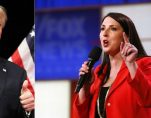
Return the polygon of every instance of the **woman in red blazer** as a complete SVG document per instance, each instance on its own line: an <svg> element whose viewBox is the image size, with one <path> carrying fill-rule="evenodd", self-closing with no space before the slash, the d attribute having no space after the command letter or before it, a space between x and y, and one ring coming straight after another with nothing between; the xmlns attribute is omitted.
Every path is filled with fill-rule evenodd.
<svg viewBox="0 0 151 118"><path fill-rule="evenodd" d="M133 23L130 18L120 13L108 13L102 21L100 37L101 46L104 52L103 56L103 60L102 64L97 67L92 71L91 82L86 81L84 85L79 92L80 93L75 94L74 98L72 114L73 118L151 118L151 57L148 57L141 43L137 32ZM79 76L89 72L89 69L85 61L80 69Z"/></svg>

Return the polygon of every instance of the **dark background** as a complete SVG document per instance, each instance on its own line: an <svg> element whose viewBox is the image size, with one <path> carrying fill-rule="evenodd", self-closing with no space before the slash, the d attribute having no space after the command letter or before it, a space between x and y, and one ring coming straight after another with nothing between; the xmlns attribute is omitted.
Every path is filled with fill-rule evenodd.
<svg viewBox="0 0 151 118"><path fill-rule="evenodd" d="M8 17L8 20L4 29L3 30L2 36L0 40L0 57L6 58L6 59L10 57L17 48L26 35L28 34L34 24L34 0L0 0L0 5L4 6L6 8Z"/></svg>

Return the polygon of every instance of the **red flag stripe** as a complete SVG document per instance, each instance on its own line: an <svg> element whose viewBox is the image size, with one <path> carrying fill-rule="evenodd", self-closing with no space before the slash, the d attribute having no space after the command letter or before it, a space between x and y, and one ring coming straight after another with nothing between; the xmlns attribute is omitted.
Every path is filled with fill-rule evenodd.
<svg viewBox="0 0 151 118"><path fill-rule="evenodd" d="M18 50L18 48L12 56L11 55L12 62L13 62L23 68L24 68L22 60L19 54Z"/></svg>

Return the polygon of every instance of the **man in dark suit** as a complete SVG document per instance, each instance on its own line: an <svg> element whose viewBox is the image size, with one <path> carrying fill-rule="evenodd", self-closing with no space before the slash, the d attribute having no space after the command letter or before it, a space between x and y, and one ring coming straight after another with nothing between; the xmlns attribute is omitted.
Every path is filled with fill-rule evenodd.
<svg viewBox="0 0 151 118"><path fill-rule="evenodd" d="M26 71L15 64L4 59L0 58L0 118L34 118L34 112L33 114L34 108L34 97L30 91L27 87L28 84L26 80L25 80L27 76L26 73ZM7 15L4 7L0 6L0 37L1 39L2 30L4 27L7 20ZM29 113L30 115L27 114Z"/></svg>

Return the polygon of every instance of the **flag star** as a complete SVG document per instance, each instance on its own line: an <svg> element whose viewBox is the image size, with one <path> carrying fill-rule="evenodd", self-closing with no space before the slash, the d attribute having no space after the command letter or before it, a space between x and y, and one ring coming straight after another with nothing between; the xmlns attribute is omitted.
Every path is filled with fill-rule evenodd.
<svg viewBox="0 0 151 118"><path fill-rule="evenodd" d="M30 34L31 37L34 37L35 36L35 32L33 30Z"/></svg>

